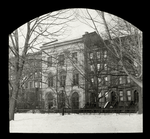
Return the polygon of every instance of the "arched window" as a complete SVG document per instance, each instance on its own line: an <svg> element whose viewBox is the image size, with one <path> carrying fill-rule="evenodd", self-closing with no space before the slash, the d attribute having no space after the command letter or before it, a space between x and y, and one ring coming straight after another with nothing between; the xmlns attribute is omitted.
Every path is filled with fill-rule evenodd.
<svg viewBox="0 0 150 139"><path fill-rule="evenodd" d="M65 70L61 70L60 73L60 87L65 87L66 83L66 71Z"/></svg>
<svg viewBox="0 0 150 139"><path fill-rule="evenodd" d="M64 107L65 107L65 95L63 91L58 95L58 108L60 109Z"/></svg>
<svg viewBox="0 0 150 139"><path fill-rule="evenodd" d="M79 107L79 96L77 92L75 92L72 94L71 101L72 105L71 105L73 109L78 109Z"/></svg>
<svg viewBox="0 0 150 139"><path fill-rule="evenodd" d="M49 98L47 98L48 100L48 109L52 109L51 108L53 105L53 101L54 97L53 97L52 93L49 93L47 97Z"/></svg>
<svg viewBox="0 0 150 139"><path fill-rule="evenodd" d="M94 92L93 91L90 95L90 102L93 107L96 103L96 96Z"/></svg>
<svg viewBox="0 0 150 139"><path fill-rule="evenodd" d="M53 75L50 73L49 72L48 79L48 87L53 87Z"/></svg>

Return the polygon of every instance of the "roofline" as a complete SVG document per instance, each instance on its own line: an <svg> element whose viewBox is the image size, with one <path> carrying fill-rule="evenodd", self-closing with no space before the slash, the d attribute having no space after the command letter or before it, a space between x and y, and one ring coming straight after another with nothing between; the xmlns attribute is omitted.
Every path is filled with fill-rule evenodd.
<svg viewBox="0 0 150 139"><path fill-rule="evenodd" d="M49 48L62 46L75 43L80 42L84 41L83 40L83 38L81 37L79 38L73 39L59 42L51 43L53 44L49 43L46 43L44 44L39 48L44 49L48 49Z"/></svg>

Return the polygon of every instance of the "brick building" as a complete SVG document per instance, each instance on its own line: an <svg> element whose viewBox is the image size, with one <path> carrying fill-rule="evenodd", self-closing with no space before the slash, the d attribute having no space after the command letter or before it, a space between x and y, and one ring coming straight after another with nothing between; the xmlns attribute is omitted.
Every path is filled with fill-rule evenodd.
<svg viewBox="0 0 150 139"><path fill-rule="evenodd" d="M42 107L42 99L41 95L42 81L42 68L41 63L42 65L41 56L41 52L39 51L40 52L30 53L28 54L25 61L23 70L20 82L20 89L17 100L17 107L20 108L29 108ZM15 57L11 57L13 58L10 58L9 66L10 64L9 73L9 79L12 86L13 86L15 74L14 71L14 65ZM9 91L10 93L12 89L9 85Z"/></svg>
<svg viewBox="0 0 150 139"><path fill-rule="evenodd" d="M95 31L91 33L85 33L82 37L62 42L60 41L49 43L44 44L41 48L42 52L42 61L46 61L42 65L42 70L43 74L42 78L43 86L42 90L43 94L43 98L45 101L45 108L49 109L55 106L55 107L59 108L66 107L76 108L91 107L89 108L96 107L106 108L115 107L136 107L138 100L137 86L133 82L125 73L119 63L118 59L112 55L112 54L104 45L104 43L96 33ZM105 39L105 43L109 46L109 41Z"/></svg>
<svg viewBox="0 0 150 139"><path fill-rule="evenodd" d="M123 70L119 63L119 60L105 47L104 42L108 47L109 45L109 41L107 40L102 41L98 35L95 32L84 35L85 53L84 55L85 59L85 73L87 78L87 82L85 82L86 105L87 104L91 106L89 107L96 107L96 105L98 105L97 107L105 108L116 107L136 107L137 105L138 99L137 86L126 74ZM128 66L128 69L133 72L136 72L131 68L133 67ZM124 58L128 59L124 54ZM124 37L120 39L123 41Z"/></svg>

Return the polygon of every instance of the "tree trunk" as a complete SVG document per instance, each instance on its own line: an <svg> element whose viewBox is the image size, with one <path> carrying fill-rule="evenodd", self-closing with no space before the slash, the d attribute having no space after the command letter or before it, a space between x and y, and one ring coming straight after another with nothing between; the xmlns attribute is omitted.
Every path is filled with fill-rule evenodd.
<svg viewBox="0 0 150 139"><path fill-rule="evenodd" d="M139 96L138 109L138 114L142 114L143 112L143 96L142 89L139 87L138 91L139 95L137 96Z"/></svg>
<svg viewBox="0 0 150 139"><path fill-rule="evenodd" d="M15 108L15 99L14 99L11 97L9 101L9 121L14 120L14 116Z"/></svg>

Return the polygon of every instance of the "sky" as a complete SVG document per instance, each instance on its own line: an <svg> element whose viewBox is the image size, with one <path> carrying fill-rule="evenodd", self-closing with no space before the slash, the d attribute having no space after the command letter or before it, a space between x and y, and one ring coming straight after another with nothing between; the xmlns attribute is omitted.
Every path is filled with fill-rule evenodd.
<svg viewBox="0 0 150 139"><path fill-rule="evenodd" d="M62 37L62 35L58 37L56 37L54 38L60 41L63 41L77 38L81 37L83 37L81 36L85 34L85 32L90 32L88 33L95 31L92 27L94 27L92 22L88 20L83 20L86 19L80 16L89 17L85 9L76 9L71 9L71 12L74 12L76 10L76 15L77 19L75 21L67 23L68 25L67 30L64 34ZM19 36L20 46L23 46L24 42L24 36L26 36L26 31L25 24L18 29L19 30L20 38ZM99 16L95 10L88 9L88 10L92 17L93 18L101 22ZM46 43L51 41L51 40L43 38L40 40L35 41L37 42L37 43L42 41L43 42L38 45L36 45L36 48L38 48L38 50L41 45L42 47L42 44ZM102 25L98 23L99 24L96 24L99 31L99 32L103 32L105 30L103 26ZM108 21L109 19L109 18L106 13L106 17ZM55 26L54 29L57 29L57 26ZM60 21L59 21L57 22L62 22ZM66 15L67 17L67 14ZM78 19L80 20L77 20ZM59 29L59 26L58 27Z"/></svg>

